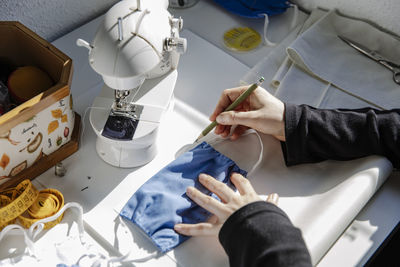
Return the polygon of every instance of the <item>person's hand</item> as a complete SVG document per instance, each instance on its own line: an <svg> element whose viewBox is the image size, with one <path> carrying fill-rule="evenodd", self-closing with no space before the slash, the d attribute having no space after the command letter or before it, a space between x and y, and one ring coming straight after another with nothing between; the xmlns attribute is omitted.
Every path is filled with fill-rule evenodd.
<svg viewBox="0 0 400 267"><path fill-rule="evenodd" d="M246 90L249 86L244 86L225 90L224 90L220 98L214 111L210 117L211 122L212 121L216 120L218 124L214 133L227 137L230 133L232 126L237 126L232 133L231 139L235 140L245 132L248 128L252 128L266 134L269 134L274 136L281 141L285 141L284 122L284 103L269 93L264 89L259 87L233 111L223 112L232 102L238 98L240 94Z"/></svg>
<svg viewBox="0 0 400 267"><path fill-rule="evenodd" d="M202 193L194 187L188 187L186 193L191 199L199 205L213 214L213 215L207 222L195 224L176 224L173 229L180 234L191 236L206 235L217 235L223 224L233 212L246 205L253 202L260 201L261 199L255 191L248 180L238 173L233 173L231 176L231 180L237 189L239 194L235 192L225 184L206 174L199 174L199 182L218 196L222 202ZM278 195L274 193L268 196L267 201L277 205Z"/></svg>

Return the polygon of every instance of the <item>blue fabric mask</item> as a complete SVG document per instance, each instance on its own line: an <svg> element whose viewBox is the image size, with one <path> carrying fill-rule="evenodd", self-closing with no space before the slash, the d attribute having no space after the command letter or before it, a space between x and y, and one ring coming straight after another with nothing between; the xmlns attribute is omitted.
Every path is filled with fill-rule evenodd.
<svg viewBox="0 0 400 267"><path fill-rule="evenodd" d="M290 7L294 7L293 17L290 28L293 29L297 23L298 14L298 10L297 6L293 4L286 0L213 0L222 6L229 11L237 15L248 18L265 18L263 33L264 44L268 46L273 46L277 44L268 39L267 34L267 30L269 22L268 16L277 15L283 13Z"/></svg>
<svg viewBox="0 0 400 267"><path fill-rule="evenodd" d="M214 0L214 1L233 13L244 17L251 18L264 18L263 14L270 15L275 15L280 14L286 11L291 5L287 0Z"/></svg>
<svg viewBox="0 0 400 267"><path fill-rule="evenodd" d="M192 201L186 194L186 190L188 186L193 186L204 193L218 199L216 195L212 193L199 183L198 179L199 173L205 173L214 177L232 188L234 188L230 181L230 176L232 172L236 172L246 176L247 172L241 169L229 158L217 151L211 146L205 142L203 142L194 148L182 154L157 173L138 189L125 205L120 213L121 216L131 221L142 229L151 239L161 252L166 252L177 246L189 238L188 236L180 235L173 230L174 225L178 223L184 223L193 224L206 221L211 215L208 211L204 209Z"/></svg>

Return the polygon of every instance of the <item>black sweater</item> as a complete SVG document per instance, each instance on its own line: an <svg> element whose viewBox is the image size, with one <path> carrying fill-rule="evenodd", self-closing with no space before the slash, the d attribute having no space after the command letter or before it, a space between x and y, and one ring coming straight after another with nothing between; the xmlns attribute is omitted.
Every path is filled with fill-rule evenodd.
<svg viewBox="0 0 400 267"><path fill-rule="evenodd" d="M388 111L381 111L369 108L351 110L347 109L329 110L318 109L305 105L300 105L285 104L285 128L286 142L282 142L282 148L286 164L290 166L295 164L317 162L329 159L340 160L349 160L375 154L387 157L396 169L400 167L400 109ZM219 234L219 239L227 254L231 266L311 266L311 260L299 229L294 227L284 212L275 205L261 201L246 205L232 214L224 224Z"/></svg>
<svg viewBox="0 0 400 267"><path fill-rule="evenodd" d="M349 160L364 157L370 155L381 155L387 157L392 163L395 168L400 167L400 109L385 111L376 110L371 108L355 109L351 110L347 109L328 110L318 109L305 105L299 105L285 104L285 130L286 142L281 144L287 166L303 163L308 163L317 162L329 159L338 160Z"/></svg>

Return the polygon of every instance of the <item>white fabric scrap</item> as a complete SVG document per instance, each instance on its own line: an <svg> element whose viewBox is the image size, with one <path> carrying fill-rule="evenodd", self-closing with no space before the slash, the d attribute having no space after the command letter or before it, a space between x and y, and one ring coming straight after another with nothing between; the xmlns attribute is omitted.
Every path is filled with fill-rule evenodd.
<svg viewBox="0 0 400 267"><path fill-rule="evenodd" d="M381 31L366 22L348 18L338 15L335 11L331 11L301 35L288 47L287 52L291 60L295 62L298 66L313 75L343 90L349 94L383 109L388 109L397 107L400 99L400 86L393 81L393 73L377 62L365 56L341 40L336 36L340 35L364 45L372 50L376 50L381 54L394 62L400 63L400 42L398 38Z"/></svg>

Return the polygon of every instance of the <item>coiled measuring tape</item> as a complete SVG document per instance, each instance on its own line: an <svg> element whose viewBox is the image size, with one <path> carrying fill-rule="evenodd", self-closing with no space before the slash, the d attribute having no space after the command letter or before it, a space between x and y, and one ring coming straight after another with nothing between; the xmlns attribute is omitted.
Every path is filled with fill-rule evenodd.
<svg viewBox="0 0 400 267"><path fill-rule="evenodd" d="M35 222L39 220L53 215L64 206L64 197L57 189L46 189L39 191L35 188L29 180L24 180L14 188L0 192L0 230L9 224L14 223L17 218L20 224L26 228L28 228ZM48 229L59 223L63 219L63 215L54 220L44 224L44 229Z"/></svg>

